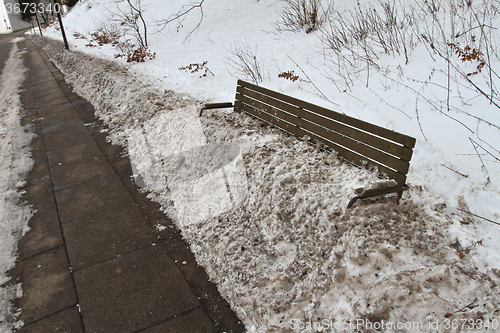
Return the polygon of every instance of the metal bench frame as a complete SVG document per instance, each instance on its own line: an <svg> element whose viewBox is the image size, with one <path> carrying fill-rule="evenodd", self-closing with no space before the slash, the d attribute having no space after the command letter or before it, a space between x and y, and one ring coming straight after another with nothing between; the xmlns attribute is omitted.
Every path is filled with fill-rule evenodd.
<svg viewBox="0 0 500 333"><path fill-rule="evenodd" d="M284 131L302 139L306 136L313 142L318 141L336 151L341 158L359 167L376 166L381 175L386 175L395 181L397 185L382 189L366 189L362 188L355 191L357 195L348 203L348 209L359 199L394 193L398 193L397 202L401 197L403 191L407 190L406 177L416 141L415 138L315 105L238 79L234 107L234 111L245 112ZM200 112L200 117L205 109L233 107L232 102L225 103L207 104Z"/></svg>

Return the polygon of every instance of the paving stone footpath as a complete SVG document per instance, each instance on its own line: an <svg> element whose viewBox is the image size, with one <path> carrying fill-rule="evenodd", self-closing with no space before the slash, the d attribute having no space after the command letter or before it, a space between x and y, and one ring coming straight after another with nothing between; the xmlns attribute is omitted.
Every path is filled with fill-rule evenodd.
<svg viewBox="0 0 500 333"><path fill-rule="evenodd" d="M141 193L131 177L132 173L130 162L120 147L107 144L105 127L94 115L93 106L75 94L62 75L38 46L27 38L18 44L19 50L26 50L23 56L26 77L21 95L24 112L23 124L32 124L36 136L32 142L32 157L35 162L33 170L29 173L23 198L37 210L29 224L31 229L20 242L18 262L10 274L12 283L22 282L23 296L14 303L22 312L19 319L24 321L24 326L18 332L100 332L104 333L149 332L244 332L244 327L210 281L204 270L196 264L194 257L172 222L164 217L158 206ZM154 228L158 223L169 227L159 232Z"/></svg>

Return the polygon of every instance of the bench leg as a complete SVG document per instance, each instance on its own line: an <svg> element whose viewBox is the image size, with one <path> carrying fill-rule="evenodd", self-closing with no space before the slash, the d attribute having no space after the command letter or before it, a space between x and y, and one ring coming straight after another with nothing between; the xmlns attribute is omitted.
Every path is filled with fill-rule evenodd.
<svg viewBox="0 0 500 333"><path fill-rule="evenodd" d="M401 187L383 189L381 190L366 190L361 194L357 193L358 195L350 200L348 204L348 209L351 208L358 199L363 199L378 196L394 193L397 193L397 198L396 203L399 204L399 202L402 196L403 192L404 191L408 189L408 185L405 185Z"/></svg>
<svg viewBox="0 0 500 333"><path fill-rule="evenodd" d="M359 198L357 195L356 197L352 198L349 202L347 207L348 209L352 207L353 205Z"/></svg>
<svg viewBox="0 0 500 333"><path fill-rule="evenodd" d="M402 198L403 192L401 191L402 192L397 192L398 194L397 193L397 198L396 202L398 205L401 198Z"/></svg>

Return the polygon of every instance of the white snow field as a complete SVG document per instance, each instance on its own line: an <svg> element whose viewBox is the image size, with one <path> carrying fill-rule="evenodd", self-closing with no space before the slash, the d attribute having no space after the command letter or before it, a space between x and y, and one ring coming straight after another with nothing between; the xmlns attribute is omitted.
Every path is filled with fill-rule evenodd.
<svg viewBox="0 0 500 333"><path fill-rule="evenodd" d="M148 28L148 47L157 57L142 63L127 63L124 57L114 57L126 48L125 39L137 44L133 34L124 34L124 16L129 10L127 2L84 0L63 18L71 50L65 52L55 23L43 34L54 39L35 38L78 92L93 104L97 114L109 126L110 140L128 149L139 180L182 231L197 259L250 332L348 332L373 330L388 332L438 332L499 331L500 235L500 115L497 96L499 59L497 52L499 1L474 1L472 7L464 1L434 1L434 8L423 1L391 2L389 7L367 1L336 1L328 21L316 32L290 31L282 15L288 7L286 0L205 0L200 7L192 7L195 2L142 0L141 11ZM237 77L250 81L260 75L259 85L416 137L417 141L408 176L409 189L397 206L393 196L358 202L348 211L346 206L356 187L380 185L375 173L350 166L316 146L288 136L249 117L226 110L208 111L200 118L195 117L202 103L233 101ZM377 30L371 29L366 44L356 44L357 35L343 39L339 50L334 49L335 36L354 16L370 6L390 18L392 7L405 30L404 36L399 29L386 39L401 46L386 50L374 42ZM209 146L236 163L216 163L202 170L192 167L188 176L174 173L183 162L206 159ZM98 31L109 36L118 32L120 43L99 45L91 34ZM165 26L161 21L183 11L187 14ZM300 78L294 81L277 76L290 70ZM200 71L184 70L190 64L198 64Z"/></svg>
<svg viewBox="0 0 500 333"><path fill-rule="evenodd" d="M18 49L16 40L14 41L9 58L3 70L0 80L0 286L11 279L6 273L15 266L18 240L29 230L28 223L33 214L32 209L21 201L22 188L25 184L24 179L33 166L29 144L33 136L28 127L21 126L21 107L19 95L20 86L24 78L24 69L22 65L21 53ZM11 300L22 295L22 291L20 283L5 287L0 287L0 332L11 332L14 315Z"/></svg>

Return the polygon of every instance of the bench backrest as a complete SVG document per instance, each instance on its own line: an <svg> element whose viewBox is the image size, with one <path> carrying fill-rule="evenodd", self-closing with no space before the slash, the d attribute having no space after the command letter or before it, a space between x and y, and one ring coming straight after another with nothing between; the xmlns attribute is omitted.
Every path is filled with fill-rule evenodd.
<svg viewBox="0 0 500 333"><path fill-rule="evenodd" d="M405 184L410 161L416 140L408 136L313 104L267 89L242 81L238 80L235 102L234 106L235 110L244 111L256 117L298 137L310 136L312 142L317 140L338 152L339 156L358 166L366 166L373 165L378 167L379 172L387 174L390 178L395 180L400 186Z"/></svg>

